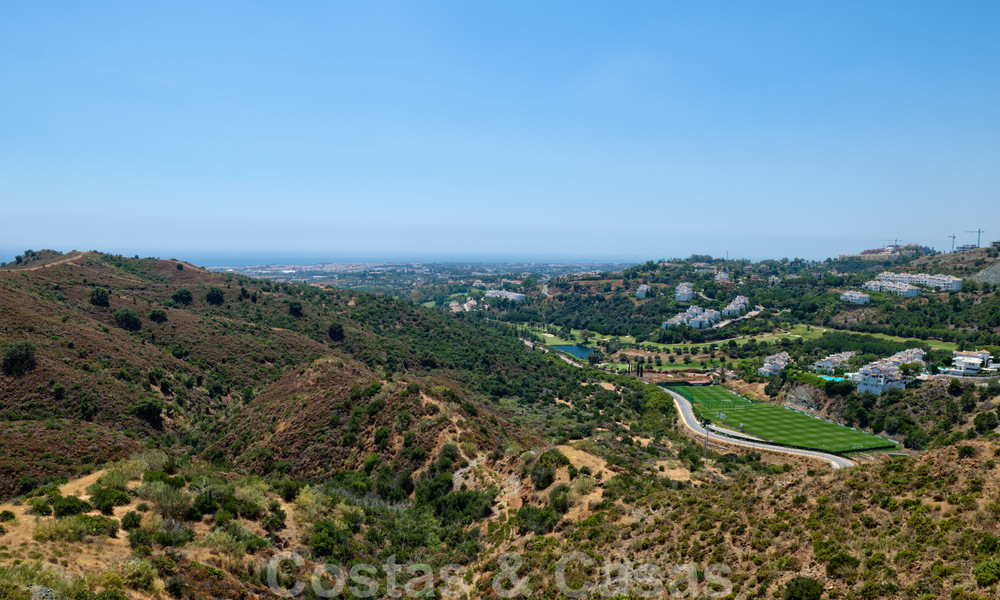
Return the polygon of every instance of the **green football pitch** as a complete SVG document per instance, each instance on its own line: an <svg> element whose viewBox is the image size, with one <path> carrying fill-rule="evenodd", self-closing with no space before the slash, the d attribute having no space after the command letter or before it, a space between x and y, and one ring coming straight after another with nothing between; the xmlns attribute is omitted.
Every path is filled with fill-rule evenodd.
<svg viewBox="0 0 1000 600"><path fill-rule="evenodd" d="M741 428L745 433L783 445L832 452L848 452L896 447L894 443L880 437L821 419L787 408L773 404L749 401L720 386L671 386L671 390L679 393L691 401L697 415L716 425L737 430Z"/></svg>

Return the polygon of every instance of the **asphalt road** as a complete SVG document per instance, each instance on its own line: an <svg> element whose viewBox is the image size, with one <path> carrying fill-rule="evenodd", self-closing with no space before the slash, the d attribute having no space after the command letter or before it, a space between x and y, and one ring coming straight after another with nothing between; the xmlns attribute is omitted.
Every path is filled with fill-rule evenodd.
<svg viewBox="0 0 1000 600"><path fill-rule="evenodd" d="M793 449L769 444L742 440L715 433L704 428L697 418L690 403L681 395L669 389L664 388L673 398L679 414L686 427L695 433L712 439L730 444L770 451L821 459L828 461L834 469L845 468L855 466L855 462L842 457L817 451Z"/></svg>

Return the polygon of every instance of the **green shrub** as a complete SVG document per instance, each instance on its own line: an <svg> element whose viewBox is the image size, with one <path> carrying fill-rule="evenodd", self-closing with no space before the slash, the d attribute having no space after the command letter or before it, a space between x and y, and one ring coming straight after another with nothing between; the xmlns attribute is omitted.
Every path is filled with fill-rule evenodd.
<svg viewBox="0 0 1000 600"><path fill-rule="evenodd" d="M90 502L94 508L106 515L112 515L114 507L121 506L126 506L131 503L131 496L127 493L120 490L102 487L90 496Z"/></svg>
<svg viewBox="0 0 1000 600"><path fill-rule="evenodd" d="M147 547L152 546L153 542L154 534L150 529L136 528L129 531L128 538L130 548L133 550L143 546Z"/></svg>
<svg viewBox="0 0 1000 600"><path fill-rule="evenodd" d="M0 512L0 523L14 521L16 517L14 513L8 510L3 510L5 511Z"/></svg>
<svg viewBox="0 0 1000 600"><path fill-rule="evenodd" d="M114 313L114 318L117 325L121 328L128 331L139 331L142 326L141 320L137 312L130 308L122 308Z"/></svg>
<svg viewBox="0 0 1000 600"><path fill-rule="evenodd" d="M982 587L990 586L1000 580L1000 559L992 559L975 564L973 572L978 586Z"/></svg>
<svg viewBox="0 0 1000 600"><path fill-rule="evenodd" d="M91 289L89 300L92 305L100 307L108 307L110 304L110 294L108 289L101 287L95 287Z"/></svg>
<svg viewBox="0 0 1000 600"><path fill-rule="evenodd" d="M36 527L33 533L33 538L37 541L55 541L78 542L88 537L103 536L113 537L117 536L119 525L118 521L102 516L97 516L82 514L76 514L71 517L41 522Z"/></svg>
<svg viewBox="0 0 1000 600"><path fill-rule="evenodd" d="M7 345L4 349L2 355L2 362L0 362L0 367L4 373L10 376L20 376L34 369L37 363L36 358L36 350L34 344L28 341L19 341Z"/></svg>
<svg viewBox="0 0 1000 600"><path fill-rule="evenodd" d="M183 305L190 305L193 301L193 295L191 291L186 288L179 288L173 292L172 299L177 303Z"/></svg>
<svg viewBox="0 0 1000 600"><path fill-rule="evenodd" d="M180 576L172 576L167 581L165 585L165 589L167 593L176 598L181 598L184 594L184 590L185 586L184 581Z"/></svg>
<svg viewBox="0 0 1000 600"><path fill-rule="evenodd" d="M0 600L32 600L32 594L26 590L22 589L18 586L10 583L0 582Z"/></svg>
<svg viewBox="0 0 1000 600"><path fill-rule="evenodd" d="M91 511L93 508L89 503L74 496L67 496L59 499L52 503L52 507L54 512L55 517L59 518L71 516Z"/></svg>
<svg viewBox="0 0 1000 600"><path fill-rule="evenodd" d="M52 515L52 508L46 499L42 498L36 498L30 501L30 510L33 515L44 516Z"/></svg>
<svg viewBox="0 0 1000 600"><path fill-rule="evenodd" d="M211 287L206 295L206 300L210 305L214 305L218 306L223 304L225 296L223 290L215 287Z"/></svg>
<svg viewBox="0 0 1000 600"><path fill-rule="evenodd" d="M847 578L859 565L859 560L845 553L841 552L831 557L826 567L827 575L836 578Z"/></svg>
<svg viewBox="0 0 1000 600"><path fill-rule="evenodd" d="M167 321L168 317L166 310L157 308L159 309L152 309L149 314L149 320L158 323L163 323Z"/></svg>
<svg viewBox="0 0 1000 600"><path fill-rule="evenodd" d="M569 511L570 503L570 496L571 488L564 484L560 484L552 489L550 493L550 505L557 513L564 514Z"/></svg>
<svg viewBox="0 0 1000 600"><path fill-rule="evenodd" d="M540 462L534 465L530 471L530 476L536 489L541 490L547 488L554 482L555 470L551 467L542 465Z"/></svg>
<svg viewBox="0 0 1000 600"><path fill-rule="evenodd" d="M525 505L520 508L516 514L516 520L519 531L523 534L529 532L540 535L551 531L559 520L559 515L554 511L550 509L544 509L529 505Z"/></svg>
<svg viewBox="0 0 1000 600"><path fill-rule="evenodd" d="M823 592L823 583L817 580L809 577L799 576L792 579L786 584L783 595L783 600L819 600Z"/></svg>
<svg viewBox="0 0 1000 600"><path fill-rule="evenodd" d="M134 511L130 511L123 516L121 522L121 528L126 531L131 531L140 527L142 522L142 515L139 513Z"/></svg>

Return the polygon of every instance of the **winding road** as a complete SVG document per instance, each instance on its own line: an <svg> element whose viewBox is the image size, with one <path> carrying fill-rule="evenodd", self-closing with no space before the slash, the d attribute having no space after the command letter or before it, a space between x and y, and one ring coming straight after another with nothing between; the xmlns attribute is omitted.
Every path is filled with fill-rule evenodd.
<svg viewBox="0 0 1000 600"><path fill-rule="evenodd" d="M787 448L764 443L754 442L718 434L704 428L697 418L690 403L681 395L667 388L663 388L672 397L683 422L686 427L694 433L720 442L764 450L814 458L827 461L835 469L852 467L856 464L848 459L834 455L816 451Z"/></svg>

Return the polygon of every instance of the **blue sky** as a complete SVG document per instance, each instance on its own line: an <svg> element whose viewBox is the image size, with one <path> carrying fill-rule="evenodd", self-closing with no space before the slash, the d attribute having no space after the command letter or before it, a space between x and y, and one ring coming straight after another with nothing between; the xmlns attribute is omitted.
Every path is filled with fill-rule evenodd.
<svg viewBox="0 0 1000 600"><path fill-rule="evenodd" d="M89 249L190 258L202 264L237 260L241 256L330 260L362 258L594 258L641 260L701 253L753 257L822 257L879 245L892 237L948 249L948 233L974 243L970 229L987 229L986 239L1000 239L996 208L1000 194L1000 2L867 2L813 2L184 2L6 3L0 10L0 192L2 260L26 248Z"/></svg>

